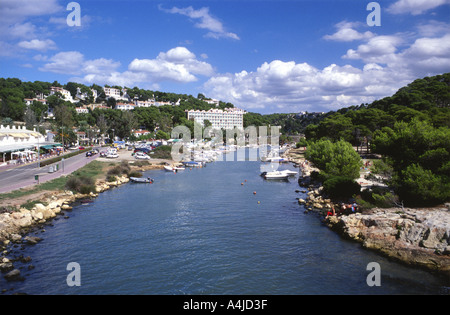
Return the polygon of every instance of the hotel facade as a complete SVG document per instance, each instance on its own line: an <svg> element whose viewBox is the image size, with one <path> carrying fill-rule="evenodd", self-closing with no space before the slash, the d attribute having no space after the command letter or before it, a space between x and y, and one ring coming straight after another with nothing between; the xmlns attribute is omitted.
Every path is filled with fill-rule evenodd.
<svg viewBox="0 0 450 315"><path fill-rule="evenodd" d="M243 129L243 119L245 112L244 110L237 108L227 108L223 110L219 109L211 109L207 111L203 110L192 110L186 111L188 121L189 120L193 120L203 126L205 125L205 120L211 122L213 128L228 129L232 129L235 127L239 129Z"/></svg>

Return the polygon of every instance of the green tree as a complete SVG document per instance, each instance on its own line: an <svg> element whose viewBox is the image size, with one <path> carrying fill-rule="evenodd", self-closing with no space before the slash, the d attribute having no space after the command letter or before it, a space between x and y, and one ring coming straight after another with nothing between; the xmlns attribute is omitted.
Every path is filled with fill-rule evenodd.
<svg viewBox="0 0 450 315"><path fill-rule="evenodd" d="M432 171L428 170L417 164L412 164L395 176L393 180L393 184L397 193L406 204L412 206L432 206L447 201L450 197L450 185L448 178L443 180L443 177L433 173Z"/></svg>
<svg viewBox="0 0 450 315"><path fill-rule="evenodd" d="M320 169L323 174L327 177L334 176L339 176L351 179L359 178L360 172L360 167L363 165L359 154L355 151L350 143L342 140L334 143L329 140L319 140L309 144L306 151L305 156L307 159L314 163L315 166Z"/></svg>
<svg viewBox="0 0 450 315"><path fill-rule="evenodd" d="M428 122L421 121L416 118L409 123L403 122L397 122L393 129L387 127L376 133L373 142L373 148L374 152L379 153L385 156L392 166L393 170L393 175L391 183L395 191L406 204L413 205L434 205L446 201L450 198L449 194L450 188L449 160L450 152L450 130L445 127L436 128Z"/></svg>
<svg viewBox="0 0 450 315"><path fill-rule="evenodd" d="M26 106L24 102L24 94L20 88L4 88L0 90L0 99L2 100L1 104L0 115L3 117L9 117L15 120L22 120L25 112Z"/></svg>

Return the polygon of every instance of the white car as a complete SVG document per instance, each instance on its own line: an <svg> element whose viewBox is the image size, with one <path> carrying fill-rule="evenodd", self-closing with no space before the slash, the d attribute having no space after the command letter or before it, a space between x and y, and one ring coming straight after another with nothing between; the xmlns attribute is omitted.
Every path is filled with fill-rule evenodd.
<svg viewBox="0 0 450 315"><path fill-rule="evenodd" d="M138 159L150 159L150 157L146 154L142 152L136 152L135 154L135 158Z"/></svg>

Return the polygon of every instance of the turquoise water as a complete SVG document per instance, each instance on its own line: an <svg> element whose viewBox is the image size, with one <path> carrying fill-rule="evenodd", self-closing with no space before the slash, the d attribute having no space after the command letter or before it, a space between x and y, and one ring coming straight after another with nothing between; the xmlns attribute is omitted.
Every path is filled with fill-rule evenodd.
<svg viewBox="0 0 450 315"><path fill-rule="evenodd" d="M15 249L15 255L31 256L35 268L28 271L24 265L22 271L26 279L22 282L6 283L2 277L0 281L1 288L15 288L8 293L23 292L30 294L259 294L267 295L328 294L426 294L443 293L446 289L442 279L422 270L412 269L388 260L370 251L362 249L359 244L344 240L322 224L318 215L304 213L304 208L298 205L296 198L305 198L305 194L294 192L299 188L296 176L287 182L265 181L259 176L261 162L227 162L210 163L205 168L188 170L176 174L163 171L149 171L144 174L155 179L155 184L126 184L101 194L92 204L75 207L73 211L65 213L70 219L60 218L37 234L44 241L23 250ZM365 281L369 273L366 268L370 262L379 262L381 269L381 287L369 287ZM71 261L80 265L81 286L68 286L66 280L70 272L66 268ZM289 164L282 167L296 170Z"/></svg>

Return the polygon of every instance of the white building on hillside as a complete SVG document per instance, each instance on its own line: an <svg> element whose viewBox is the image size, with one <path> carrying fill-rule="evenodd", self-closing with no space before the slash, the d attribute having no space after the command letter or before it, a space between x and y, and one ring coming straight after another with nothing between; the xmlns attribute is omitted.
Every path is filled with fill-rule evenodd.
<svg viewBox="0 0 450 315"><path fill-rule="evenodd" d="M79 114L85 114L89 113L89 111L87 107L76 107L75 109L78 115Z"/></svg>
<svg viewBox="0 0 450 315"><path fill-rule="evenodd" d="M73 103L76 101L72 98L72 96L69 91L64 89L60 87L51 87L50 90L50 95L53 95L57 93L57 92L61 93L62 96L65 101L69 101Z"/></svg>
<svg viewBox="0 0 450 315"><path fill-rule="evenodd" d="M117 103L115 107L115 109L124 111L127 110L135 110L133 109L137 106L135 104L129 103Z"/></svg>
<svg viewBox="0 0 450 315"><path fill-rule="evenodd" d="M127 89L122 89L122 90L114 88L107 87L103 87L106 98L113 98L117 100L128 100L129 102L130 98L129 95L127 93Z"/></svg>
<svg viewBox="0 0 450 315"><path fill-rule="evenodd" d="M155 100L153 99L149 99L151 100L143 101L135 100L135 103L136 107L148 107L155 106Z"/></svg>
<svg viewBox="0 0 450 315"><path fill-rule="evenodd" d="M209 104L210 105L215 105L213 106L218 107L220 103L220 101L215 99L204 99L203 101Z"/></svg>
<svg viewBox="0 0 450 315"><path fill-rule="evenodd" d="M213 128L229 129L233 129L235 126L239 129L243 129L243 117L246 112L244 110L237 108L227 108L223 110L217 109L211 109L207 111L194 110L186 111L187 115L187 119L192 119L200 124L204 126L205 119L211 122Z"/></svg>

